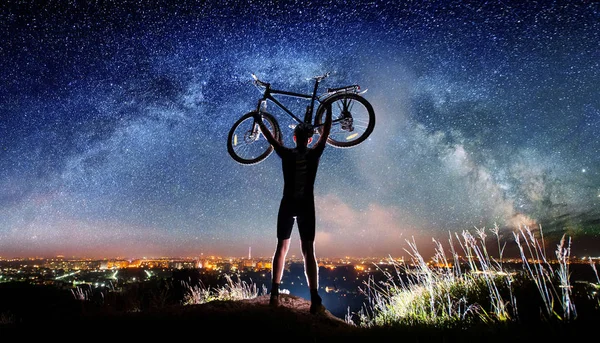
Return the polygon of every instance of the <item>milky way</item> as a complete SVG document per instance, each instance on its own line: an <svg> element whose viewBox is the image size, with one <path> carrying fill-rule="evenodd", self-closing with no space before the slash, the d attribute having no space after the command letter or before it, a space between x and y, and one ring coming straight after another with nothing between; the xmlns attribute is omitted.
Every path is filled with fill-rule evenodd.
<svg viewBox="0 0 600 343"><path fill-rule="evenodd" d="M231 124L254 107L260 94L251 83L252 72L279 89L310 93L311 77L331 71L322 88L359 84L376 111L376 128L368 140L351 149L326 148L316 182L318 256L403 256L408 239L427 250L434 239L445 241L453 232L498 226L504 240L520 227L542 228L547 237L572 236L574 255L600 254L600 4L591 1L527 2L518 6L510 1L430 1L208 2L60 1L5 1L0 3L0 173L0 257L73 255L95 257L244 255L270 256L275 246L275 222L283 185L279 158L274 154L255 166L239 165L227 154L226 141ZM285 130L290 120L270 107ZM299 112L306 105L289 100ZM291 254L300 254L294 242ZM290 131L283 131L288 145ZM299 243L296 230L291 238Z"/></svg>

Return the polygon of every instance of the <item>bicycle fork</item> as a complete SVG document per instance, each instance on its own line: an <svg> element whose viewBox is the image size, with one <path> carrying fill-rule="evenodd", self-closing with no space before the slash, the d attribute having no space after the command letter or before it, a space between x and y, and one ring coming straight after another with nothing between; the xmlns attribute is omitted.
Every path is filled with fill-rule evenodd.
<svg viewBox="0 0 600 343"><path fill-rule="evenodd" d="M261 131L259 123L258 123L254 120L252 128L251 136L253 137L255 141L259 139L261 133L264 137L264 133ZM257 104L256 111L260 114L264 112L266 112L267 106L267 100L266 98L263 98L259 99Z"/></svg>

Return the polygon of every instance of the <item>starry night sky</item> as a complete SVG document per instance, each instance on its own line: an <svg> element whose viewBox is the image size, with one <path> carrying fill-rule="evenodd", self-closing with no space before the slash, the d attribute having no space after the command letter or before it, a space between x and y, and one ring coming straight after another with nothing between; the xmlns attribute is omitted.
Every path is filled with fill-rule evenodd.
<svg viewBox="0 0 600 343"><path fill-rule="evenodd" d="M275 248L275 223L282 190L280 159L274 154L258 165L239 165L226 152L227 131L238 118L254 108L260 94L251 82L251 72L280 89L309 93L313 84L307 78L331 71L322 88L359 84L376 111L376 130L366 142L349 149L326 147L316 180L317 227L316 256L406 256L407 240L414 241L426 256L435 239L447 245L450 234L498 225L503 240L512 241L512 232L520 227L541 228L548 240L567 234L572 238L572 255L600 255L600 3L591 1L449 1L317 1L312 3L277 1L4 1L0 2L0 257L55 256L128 257L224 255L243 256L270 256ZM290 254L299 256L299 242L295 226ZM273 111L285 130L289 119ZM301 114L304 104L288 100ZM290 131L284 131L286 144L291 144Z"/></svg>

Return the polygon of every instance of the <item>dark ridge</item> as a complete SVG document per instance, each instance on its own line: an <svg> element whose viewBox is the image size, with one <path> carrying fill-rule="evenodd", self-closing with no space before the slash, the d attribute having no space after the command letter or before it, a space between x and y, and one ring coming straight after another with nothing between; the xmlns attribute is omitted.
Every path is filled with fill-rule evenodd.
<svg viewBox="0 0 600 343"><path fill-rule="evenodd" d="M82 313L77 316L45 313L45 318L31 316L29 321L17 323L0 323L0 337L17 339L22 338L42 338L85 339L96 338L121 341L125 339L188 339L215 342L265 342L272 341L305 342L371 342L376 340L420 343L435 342L509 342L513 343L539 341L549 342L580 341L592 334L595 327L590 321L558 325L540 324L526 325L508 324L504 326L488 325L466 329L447 329L427 327L409 327L405 326L372 328L361 328L332 315L329 311L315 315L309 313L310 302L300 297L281 294L281 307L273 308L268 305L268 294L253 299L234 301L215 301L199 305L173 306L140 312L96 313Z"/></svg>

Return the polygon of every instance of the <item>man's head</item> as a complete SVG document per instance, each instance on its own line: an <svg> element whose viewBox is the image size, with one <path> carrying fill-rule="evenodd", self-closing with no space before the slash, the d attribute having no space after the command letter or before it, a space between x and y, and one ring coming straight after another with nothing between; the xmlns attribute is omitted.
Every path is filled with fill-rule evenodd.
<svg viewBox="0 0 600 343"><path fill-rule="evenodd" d="M300 124L295 127L294 131L294 135L293 137L296 144L296 146L303 146L305 147L309 145L312 141L312 136L314 132L314 130L310 127L304 124Z"/></svg>

